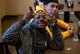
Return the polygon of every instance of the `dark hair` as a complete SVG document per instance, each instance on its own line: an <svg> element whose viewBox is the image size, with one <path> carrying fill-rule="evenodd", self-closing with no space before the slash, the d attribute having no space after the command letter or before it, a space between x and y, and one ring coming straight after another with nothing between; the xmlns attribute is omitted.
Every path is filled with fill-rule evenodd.
<svg viewBox="0 0 80 54"><path fill-rule="evenodd" d="M46 5L51 2L59 3L58 0L39 0L45 4L43 5Z"/></svg>
<svg viewBox="0 0 80 54"><path fill-rule="evenodd" d="M46 0L39 0L40 2L44 2Z"/></svg>

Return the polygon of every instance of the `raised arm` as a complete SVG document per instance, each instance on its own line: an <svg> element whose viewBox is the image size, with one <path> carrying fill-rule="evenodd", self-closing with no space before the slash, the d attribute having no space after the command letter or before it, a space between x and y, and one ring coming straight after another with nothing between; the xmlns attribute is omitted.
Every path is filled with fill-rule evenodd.
<svg viewBox="0 0 80 54"><path fill-rule="evenodd" d="M11 26L11 27L7 29L7 31L3 34L2 39L3 42L7 42L13 45L19 43L20 43L20 36L22 36L22 27L25 25L26 21L27 21L33 17L31 14L33 13L31 12L27 12L29 13L25 13L24 17L19 21L15 23L12 25Z"/></svg>

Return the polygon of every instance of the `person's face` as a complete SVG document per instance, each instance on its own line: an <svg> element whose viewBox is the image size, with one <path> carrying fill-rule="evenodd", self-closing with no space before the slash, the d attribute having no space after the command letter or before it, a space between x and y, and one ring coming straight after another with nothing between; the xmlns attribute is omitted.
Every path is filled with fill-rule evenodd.
<svg viewBox="0 0 80 54"><path fill-rule="evenodd" d="M44 30L46 26L48 22L49 21L45 18L46 14L42 11L38 11L37 14L36 18L35 16L36 20L36 24L38 28L44 28Z"/></svg>
<svg viewBox="0 0 80 54"><path fill-rule="evenodd" d="M48 14L55 15L57 14L58 7L58 3L51 2L46 5L45 6L46 11L47 9Z"/></svg>

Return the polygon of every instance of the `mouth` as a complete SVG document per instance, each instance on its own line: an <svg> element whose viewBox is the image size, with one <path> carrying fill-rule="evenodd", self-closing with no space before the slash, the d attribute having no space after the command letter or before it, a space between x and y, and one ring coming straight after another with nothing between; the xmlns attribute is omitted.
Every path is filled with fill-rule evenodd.
<svg viewBox="0 0 80 54"><path fill-rule="evenodd" d="M39 26L45 26L45 24L40 23Z"/></svg>
<svg viewBox="0 0 80 54"><path fill-rule="evenodd" d="M41 21L39 21L38 24L39 27L45 27L46 25L46 23Z"/></svg>
<svg viewBox="0 0 80 54"><path fill-rule="evenodd" d="M55 11L51 13L53 14L54 15L58 12Z"/></svg>
<svg viewBox="0 0 80 54"><path fill-rule="evenodd" d="M46 24L44 23L40 22L42 23L37 23L41 26L44 26Z"/></svg>

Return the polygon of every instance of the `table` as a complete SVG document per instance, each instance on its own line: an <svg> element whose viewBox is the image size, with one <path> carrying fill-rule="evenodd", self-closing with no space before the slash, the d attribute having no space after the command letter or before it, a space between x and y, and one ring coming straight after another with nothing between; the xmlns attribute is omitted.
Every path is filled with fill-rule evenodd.
<svg viewBox="0 0 80 54"><path fill-rule="evenodd" d="M71 38L67 38L69 39L64 40L65 44L65 46L64 50L60 51L48 50L44 53L46 54L79 54L80 52L80 41L73 41L73 39Z"/></svg>
<svg viewBox="0 0 80 54"><path fill-rule="evenodd" d="M68 23L70 22L70 12L75 12L80 11L80 3L79 5L78 0L73 0L74 2L74 7L72 8L68 8L66 3L64 4L64 8L60 10L57 11L61 12L64 12L64 21ZM60 1L61 0L59 0L59 1Z"/></svg>

